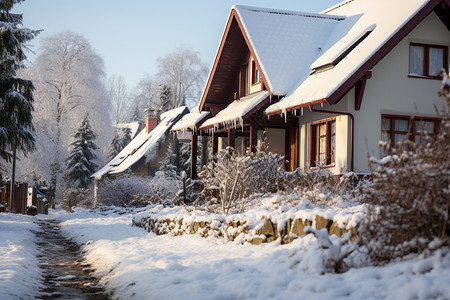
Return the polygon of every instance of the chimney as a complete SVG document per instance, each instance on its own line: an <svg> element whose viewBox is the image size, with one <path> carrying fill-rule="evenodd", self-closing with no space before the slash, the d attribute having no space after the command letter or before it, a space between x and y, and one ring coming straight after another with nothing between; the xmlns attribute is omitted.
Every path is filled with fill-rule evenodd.
<svg viewBox="0 0 450 300"><path fill-rule="evenodd" d="M157 110L150 109L146 109L145 112L146 117L145 122L145 129L147 134L151 132L156 126L158 124L159 118L159 114Z"/></svg>

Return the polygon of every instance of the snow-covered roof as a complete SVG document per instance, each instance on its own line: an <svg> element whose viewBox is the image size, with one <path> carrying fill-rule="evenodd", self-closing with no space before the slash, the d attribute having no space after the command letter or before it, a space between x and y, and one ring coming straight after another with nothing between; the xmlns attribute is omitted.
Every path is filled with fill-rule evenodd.
<svg viewBox="0 0 450 300"><path fill-rule="evenodd" d="M132 139L133 138L136 136L139 126L139 122L132 122L128 123L123 123L115 124L114 127L118 129L130 128L131 132L130 134Z"/></svg>
<svg viewBox="0 0 450 300"><path fill-rule="evenodd" d="M327 46L322 47L322 55L307 62L310 67L311 75L304 77L304 74L297 74L298 81L280 102L274 104L267 108L266 113L285 112L290 109L328 98L342 85L417 13L429 1L425 0L376 0L354 0L341 3L328 11L334 15L345 16L345 20L336 24L336 28L329 33ZM317 68L330 64L345 52L345 56L334 65L327 69L320 72L311 72Z"/></svg>
<svg viewBox="0 0 450 300"><path fill-rule="evenodd" d="M133 169L134 165L143 159L147 162L154 158L159 142L163 139L165 135L171 128L188 110L185 106L183 106L167 111L161 115L161 119L157 126L149 133L146 133L145 128L115 157L104 167L92 175L94 179L99 180L107 174L119 174L129 169Z"/></svg>
<svg viewBox="0 0 450 300"><path fill-rule="evenodd" d="M190 113L187 114L183 116L181 120L176 123L172 128L171 131L185 131L189 130L193 131L197 129L197 124L210 114L209 112L204 111L200 112L198 106L196 106L191 109Z"/></svg>
<svg viewBox="0 0 450 300"><path fill-rule="evenodd" d="M339 34L334 33L344 18L340 16L298 12L242 6L234 6L233 8L238 14L247 36L267 81L268 86L273 95L284 95L300 80L304 80L310 73L310 64L322 55L331 37L339 38Z"/></svg>
<svg viewBox="0 0 450 300"><path fill-rule="evenodd" d="M199 130L205 130L211 128L217 129L221 125L225 127L231 126L235 127L238 125L243 126L243 119L246 115L260 104L269 97L269 93L266 91L258 91L260 92L253 93L242 98L234 101L224 109L220 111L217 115L205 121Z"/></svg>

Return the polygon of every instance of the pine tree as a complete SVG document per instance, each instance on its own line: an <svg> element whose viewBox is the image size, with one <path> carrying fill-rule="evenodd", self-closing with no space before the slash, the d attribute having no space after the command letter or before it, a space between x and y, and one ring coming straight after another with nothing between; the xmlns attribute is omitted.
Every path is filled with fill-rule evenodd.
<svg viewBox="0 0 450 300"><path fill-rule="evenodd" d="M111 160L123 149L120 137L120 133L119 129L117 129L114 131L114 135L111 141L111 143L108 155L108 159Z"/></svg>
<svg viewBox="0 0 450 300"><path fill-rule="evenodd" d="M111 142L109 154L109 159L111 160L112 159L124 149L131 141L132 140L131 135L131 130L128 126L124 128L116 128L113 138Z"/></svg>
<svg viewBox="0 0 450 300"><path fill-rule="evenodd" d="M175 178L177 178L177 167L173 164L175 159L175 155L173 151L173 143L171 139L168 143L168 146L166 150L164 155L161 160L160 163L159 171L163 172L164 173L166 177Z"/></svg>
<svg viewBox="0 0 450 300"><path fill-rule="evenodd" d="M67 159L66 175L65 175L67 186L73 188L88 188L91 181L90 177L96 170L98 166L93 160L97 158L93 151L99 148L92 142L96 139L96 135L92 130L89 123L88 115L86 115L83 120L78 130L75 135L75 141L71 145L73 148Z"/></svg>
<svg viewBox="0 0 450 300"><path fill-rule="evenodd" d="M10 162L12 157L11 150L18 149L26 152L31 151L34 147L33 124L32 120L33 102L33 97L32 92L34 87L31 81L16 77L16 72L20 69L24 67L23 61L27 58L23 52L24 44L35 37L40 31L31 30L27 28L18 28L22 23L22 15L16 14L11 14L10 11L14 5L24 0L10 0L8 1L0 1L0 158Z"/></svg>
<svg viewBox="0 0 450 300"><path fill-rule="evenodd" d="M173 96L172 90L171 87L165 84L164 84L160 86L161 90L160 95L160 109L164 112L169 110L173 108L175 108L172 100Z"/></svg>

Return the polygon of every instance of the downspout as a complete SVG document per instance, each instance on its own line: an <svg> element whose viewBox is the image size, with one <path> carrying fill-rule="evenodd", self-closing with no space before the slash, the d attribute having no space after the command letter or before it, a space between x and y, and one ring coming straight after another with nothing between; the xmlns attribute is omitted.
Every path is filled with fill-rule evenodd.
<svg viewBox="0 0 450 300"><path fill-rule="evenodd" d="M350 128L351 132L350 141L350 171L353 172L354 170L354 117L351 113L347 112L343 112L333 111L314 109L311 105L308 105L309 108L311 112L327 113L331 114L340 115L345 115L350 117Z"/></svg>

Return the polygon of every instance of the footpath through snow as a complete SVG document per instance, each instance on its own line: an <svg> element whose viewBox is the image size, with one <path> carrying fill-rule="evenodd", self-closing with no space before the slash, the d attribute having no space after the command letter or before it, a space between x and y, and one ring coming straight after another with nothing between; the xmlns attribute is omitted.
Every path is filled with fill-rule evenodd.
<svg viewBox="0 0 450 300"><path fill-rule="evenodd" d="M203 238L193 235L175 237L170 235L158 236L131 225L132 214L122 209L105 211L78 210L71 214L61 214L55 217L61 226L61 231L82 247L88 264L96 269L95 274L113 299L296 299L300 298L317 299L450 299L450 254L446 249L428 258L418 258L382 267L364 267L352 269L344 274L323 274L323 253L318 247L317 240L311 235L297 239L292 244L282 245L276 242L256 246L212 238ZM35 255L37 250L31 230L38 229L32 217L0 214L0 233L2 237L0 247L0 291L8 291L8 299L33 299L33 291L40 288L39 279L41 275Z"/></svg>

